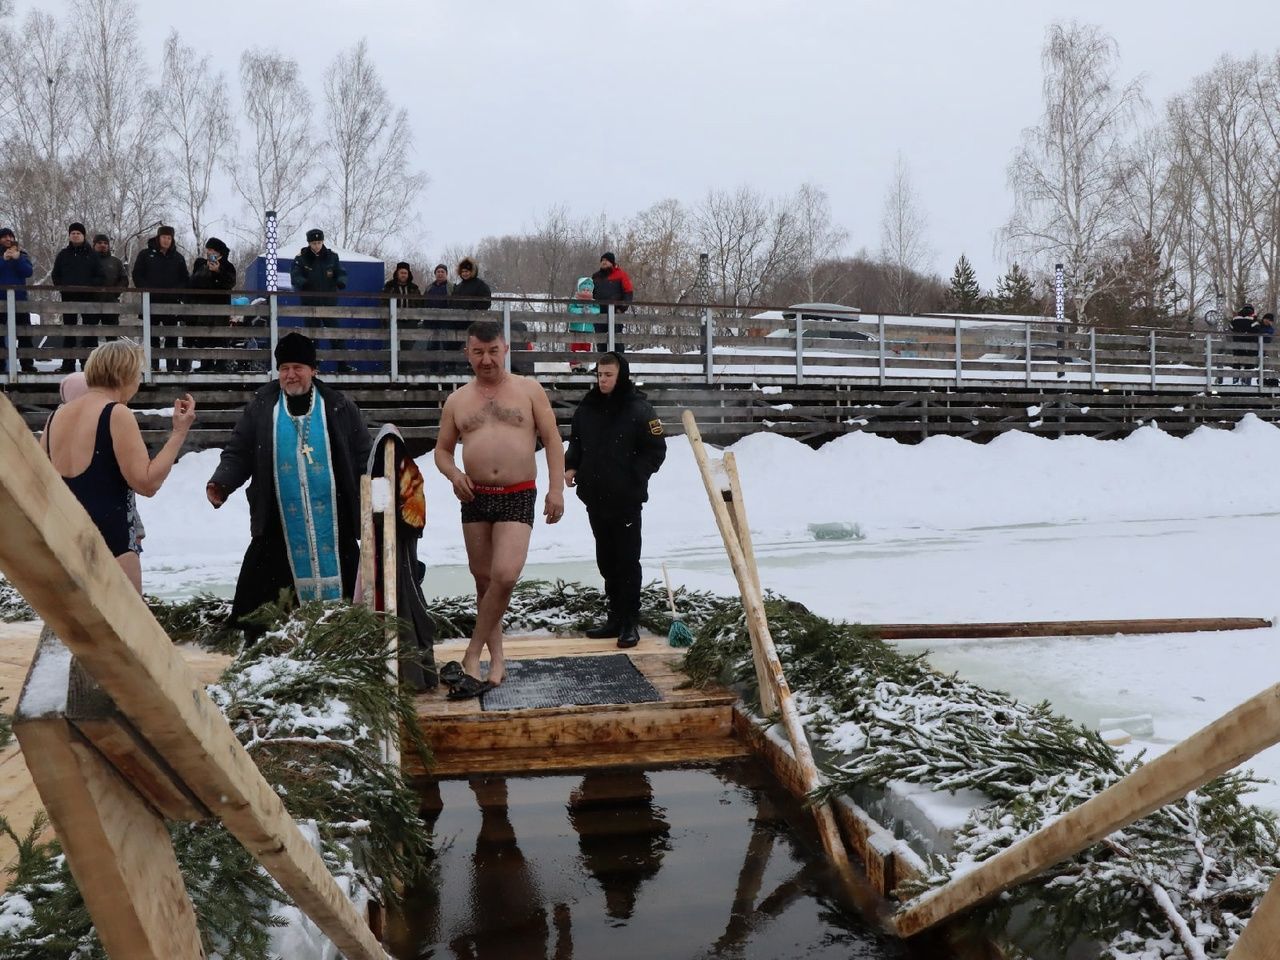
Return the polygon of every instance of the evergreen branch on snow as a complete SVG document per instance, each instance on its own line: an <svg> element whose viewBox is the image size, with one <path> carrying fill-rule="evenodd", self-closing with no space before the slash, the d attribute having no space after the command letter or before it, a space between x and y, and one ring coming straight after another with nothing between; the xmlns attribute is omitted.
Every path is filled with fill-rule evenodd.
<svg viewBox="0 0 1280 960"><path fill-rule="evenodd" d="M893 780L921 783L940 791L977 790L991 801L973 813L957 836L954 860L934 863L934 874L923 884L903 887L906 895L946 881L952 871L989 858L1120 780L1142 760L1124 761L1095 733L1053 713L1046 704L1029 705L929 669L922 657L905 657L856 627L833 624L792 603L770 598L766 604L773 638L830 783L825 793L843 793L863 784L884 785ZM1246 802L1254 782L1248 774L1231 774L1215 779L1180 802L1170 804L974 912L974 921L992 931L1005 931L1017 910L1020 926L1041 931L1060 950L1082 938L1102 942L1104 955L1122 960L1154 960L1165 957L1225 957L1277 871L1280 844L1275 815ZM703 624L685 667L700 680L730 680L752 690L756 681L742 608L729 606Z"/></svg>
<svg viewBox="0 0 1280 960"><path fill-rule="evenodd" d="M386 902L424 873L430 852L415 793L379 755L379 738L398 735L402 724L424 751L411 697L388 683L383 618L361 606L315 603L287 613L262 611L271 626L258 643L240 653L209 694L223 711L242 743L251 744L255 761L304 831L316 837L324 862L350 896L366 890ZM170 831L208 955L227 960L268 960L271 930L289 904L286 897L231 834L216 824L172 824ZM0 897L0 960L106 960L82 900L56 843L39 844L40 824L21 840L1 824L19 846L10 886Z"/></svg>

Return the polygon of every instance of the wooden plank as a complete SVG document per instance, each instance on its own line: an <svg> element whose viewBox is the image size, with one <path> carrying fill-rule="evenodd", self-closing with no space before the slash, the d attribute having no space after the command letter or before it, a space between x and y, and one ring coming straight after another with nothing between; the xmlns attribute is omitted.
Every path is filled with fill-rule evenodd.
<svg viewBox="0 0 1280 960"><path fill-rule="evenodd" d="M748 521L735 458L732 452L726 452L721 460L730 486L729 494L723 496L728 507L734 530L742 550L753 591L763 600L763 595ZM765 716L776 716L779 711L778 696L768 674L766 663L767 657L754 620L748 617L748 625L753 651L753 660L761 709Z"/></svg>
<svg viewBox="0 0 1280 960"><path fill-rule="evenodd" d="M872 886L881 897L892 897L898 882L921 875L924 871L924 863L912 850L848 797L838 797L832 804L833 813L850 846L863 864ZM763 721L751 715L740 703L734 710L734 735L743 740L786 790L798 799L804 799L806 795L804 776L788 743L783 738L769 735Z"/></svg>
<svg viewBox="0 0 1280 960"><path fill-rule="evenodd" d="M413 752L404 752L405 775L412 778L448 779L463 778L478 774L517 775L636 766L648 768L694 763L703 764L750 756L749 748L733 738L727 736L714 738L685 738L670 740L609 744L562 745L551 751L520 749L478 750L437 753L432 767L427 771Z"/></svg>
<svg viewBox="0 0 1280 960"><path fill-rule="evenodd" d="M100 534L47 459L7 397L0 401L0 534L0 569L112 698L142 736L173 769L195 796L227 826L310 918L350 958L383 960L385 955L360 916L328 872L321 857L302 834L181 657L107 549Z"/></svg>
<svg viewBox="0 0 1280 960"><path fill-rule="evenodd" d="M62 717L19 720L13 725L30 770L106 952L110 957L149 960L204 957L194 912L163 820Z"/></svg>
<svg viewBox="0 0 1280 960"><path fill-rule="evenodd" d="M742 549L733 531L729 512L716 482L694 418L687 411L682 419L688 436L739 587L748 618L754 621L759 644L778 703L783 723L803 774L806 793L812 792L821 782L804 729L771 638L761 595L755 591ZM829 805L820 803L811 806L826 855L848 896L856 901L858 887Z"/></svg>
<svg viewBox="0 0 1280 960"><path fill-rule="evenodd" d="M894 917L899 935L907 938L961 913L1072 856L1119 829L1176 800L1280 740L1280 683L1248 700L1096 796L959 877L911 902Z"/></svg>
<svg viewBox="0 0 1280 960"><path fill-rule="evenodd" d="M1276 876L1228 955L1227 960L1280 960L1280 876Z"/></svg>
<svg viewBox="0 0 1280 960"><path fill-rule="evenodd" d="M433 751L441 754L458 751L491 750L538 747L560 747L576 744L609 744L689 738L712 738L728 736L731 726L731 708L728 704L709 707L674 703L670 704L625 705L620 709L573 713L561 712L531 717L528 711L481 715L463 718L434 718L424 725L424 734Z"/></svg>
<svg viewBox="0 0 1280 960"><path fill-rule="evenodd" d="M863 627L883 640L934 639L958 639L1020 637L1097 636L1119 634L1149 635L1153 634L1264 629L1273 625L1271 620L1262 618L1220 617L1216 618L1166 618L1144 619L998 622L978 623L902 624L867 624Z"/></svg>

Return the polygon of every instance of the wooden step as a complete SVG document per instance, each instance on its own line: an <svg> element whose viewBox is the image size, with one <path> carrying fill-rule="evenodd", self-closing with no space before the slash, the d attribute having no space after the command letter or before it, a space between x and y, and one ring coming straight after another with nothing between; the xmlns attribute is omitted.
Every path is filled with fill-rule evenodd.
<svg viewBox="0 0 1280 960"><path fill-rule="evenodd" d="M561 748L567 746L587 744L597 745L684 739L704 739L730 736L732 724L732 697L712 697L694 700L494 712L424 718L423 731L432 750L438 754L485 750Z"/></svg>
<svg viewBox="0 0 1280 960"><path fill-rule="evenodd" d="M575 772L611 767L634 766L649 768L694 763L702 764L750 756L750 749L739 740L727 736L712 738L686 738L651 741L564 745L552 750L521 748L487 749L442 752L436 754L434 767L426 770L417 756L407 750L402 754L403 770L410 779L456 779L474 775L503 775Z"/></svg>

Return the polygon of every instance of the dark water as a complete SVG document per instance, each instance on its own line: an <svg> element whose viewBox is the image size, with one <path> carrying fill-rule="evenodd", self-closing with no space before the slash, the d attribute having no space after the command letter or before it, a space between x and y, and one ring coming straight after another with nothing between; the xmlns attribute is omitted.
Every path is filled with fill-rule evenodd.
<svg viewBox="0 0 1280 960"><path fill-rule="evenodd" d="M772 960L799 958L904 958L900 945L876 932L862 916L837 907L809 816L752 762L736 762L703 769L614 770L577 775L445 781L424 796L424 815L432 828L438 853L431 880L407 892L403 915L391 919L391 949L396 958L457 958L461 960L639 960L715 957Z"/></svg>

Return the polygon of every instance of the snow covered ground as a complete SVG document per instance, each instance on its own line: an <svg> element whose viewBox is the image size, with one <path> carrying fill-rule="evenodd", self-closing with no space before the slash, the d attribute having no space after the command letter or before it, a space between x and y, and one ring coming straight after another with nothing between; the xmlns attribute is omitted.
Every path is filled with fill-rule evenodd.
<svg viewBox="0 0 1280 960"><path fill-rule="evenodd" d="M1280 609L1271 590L1280 538L1280 430L1249 416L1232 432L1203 429L1181 440L1146 427L1125 440L1055 439L1010 432L985 445L943 436L912 446L868 435L849 435L816 451L787 438L757 433L734 444L764 585L832 618L876 622L1276 615ZM1048 699L1062 712L1091 725L1103 718L1150 714L1154 732L1134 745L1159 751L1280 678L1280 631L1268 630L1216 634L902 643L903 650L930 649L934 665L1025 699ZM143 560L148 591L175 597L201 590L229 593L248 537L247 507L241 492L215 513L202 492L217 460L217 450L185 455L157 498L140 504L148 529ZM664 560L675 583L730 593L735 586L687 443L672 437L667 463L654 480L645 514L645 575L657 578ZM422 551L429 595L463 592L469 587L456 503L428 457L420 462L427 483L428 525ZM535 528L527 575L596 581L586 514L570 491L564 522ZM841 521L858 523L866 536L861 541L815 541L808 524ZM1280 750L1271 750L1251 765L1264 776L1280 780ZM1267 786L1258 801L1280 810L1280 787Z"/></svg>

